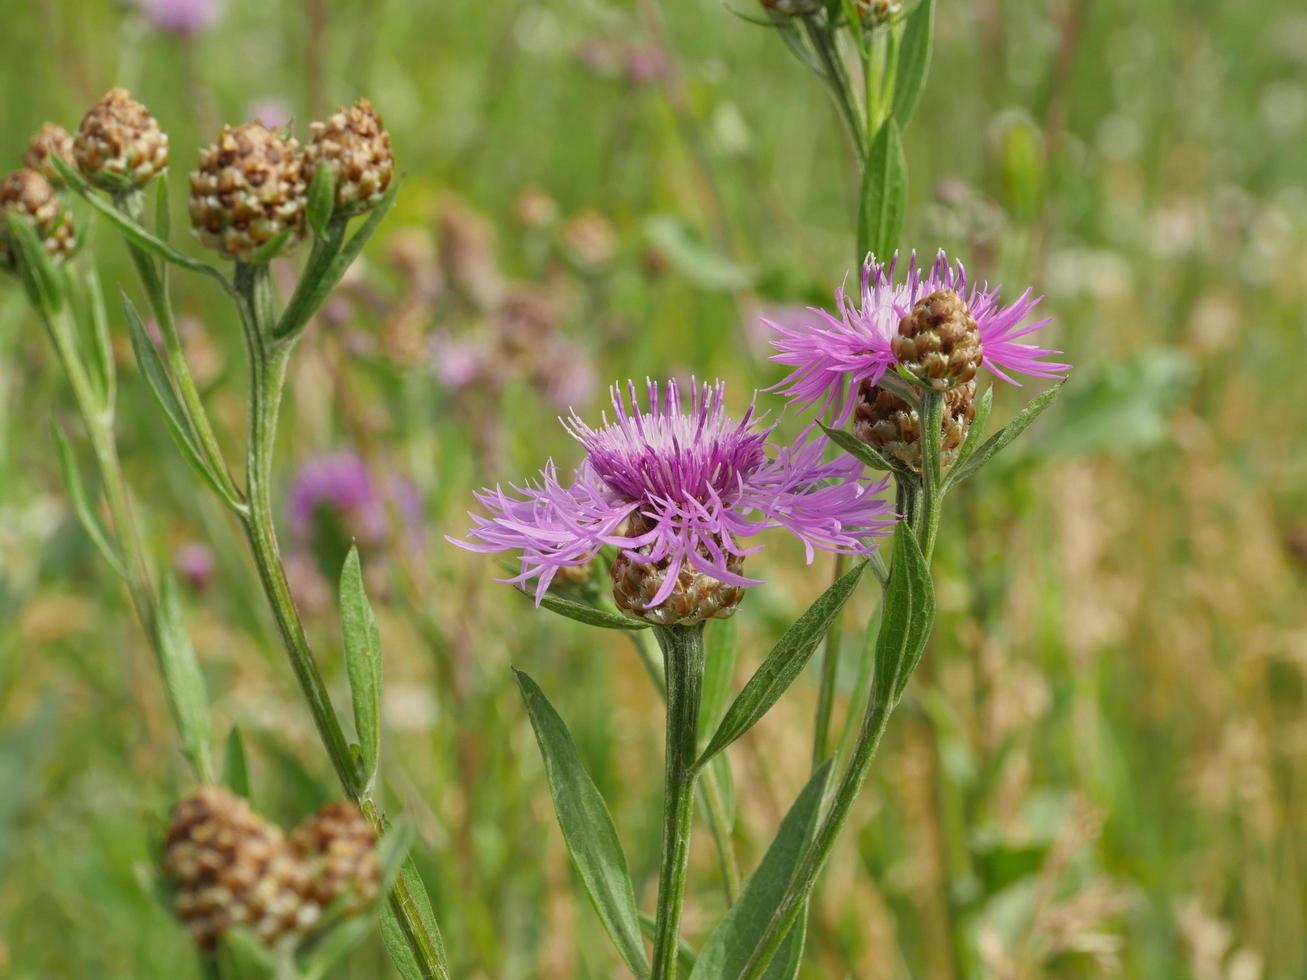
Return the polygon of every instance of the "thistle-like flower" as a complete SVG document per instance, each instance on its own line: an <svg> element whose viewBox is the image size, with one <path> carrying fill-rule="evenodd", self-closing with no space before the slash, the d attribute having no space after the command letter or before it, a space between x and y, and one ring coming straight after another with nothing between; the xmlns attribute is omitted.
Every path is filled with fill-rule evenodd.
<svg viewBox="0 0 1307 980"><path fill-rule="evenodd" d="M318 167L324 163L330 168L335 179L335 206L339 210L354 214L370 209L380 202L394 175L390 136L369 100L361 99L348 108L343 107L324 121L311 123L312 139L303 153L303 173L306 184L311 182Z"/></svg>
<svg viewBox="0 0 1307 980"><path fill-rule="evenodd" d="M50 162L51 155L57 156L70 166L76 166L73 145L73 138L63 127L46 121L31 138L23 159L24 168L40 172L52 184L58 185L62 182Z"/></svg>
<svg viewBox="0 0 1307 980"><path fill-rule="evenodd" d="M66 259L75 249L77 244L72 220L51 183L36 170L24 169L8 174L0 184L0 212L12 212L28 220L50 256L57 260ZM13 268L15 259L6 224L0 220L0 268Z"/></svg>
<svg viewBox="0 0 1307 980"><path fill-rule="evenodd" d="M771 342L777 352L770 359L793 369L778 387L792 400L803 405L819 403L821 410L836 409L836 424L845 425L861 398L872 393L887 371L902 367L917 383L944 390L971 381L978 363L1002 380L1016 385L1012 372L1046 379L1064 376L1071 366L1047 359L1060 352L1019 342L1049 324L1049 319L1028 320L1040 299L1028 289L1011 304L1003 305L996 290L969 281L961 262L952 264L941 250L931 268L922 270L913 254L903 283L893 281L897 256L884 266L869 257L862 269L859 305L841 289L836 292L836 314L814 309L815 319L788 325L769 323L779 336Z"/></svg>
<svg viewBox="0 0 1307 980"><path fill-rule="evenodd" d="M191 174L190 216L198 238L207 246L233 259L250 262L260 247L289 230L288 246L302 236L307 193L298 143L256 121L237 127L225 126L217 142L200 152L199 168Z"/></svg>
<svg viewBox="0 0 1307 980"><path fill-rule="evenodd" d="M615 418L594 429L574 414L563 424L587 453L569 485L563 485L551 460L536 481L507 492L498 486L476 494L489 516L474 513L470 541L449 540L475 552L519 551L521 572L507 582L523 584L533 580L537 604L561 569L586 564L607 544L621 549L613 567L615 600L629 615L662 625L685 624L731 615L745 588L761 582L742 575L743 560L758 547L745 548L741 540L767 528L783 528L802 540L810 563L816 550L861 554L874 547L867 539L888 532L895 520L888 503L879 497L887 483L862 477L860 464L847 455L829 463L822 459L827 440L806 433L793 445L776 445L752 407L737 422L726 415L723 383L695 385L688 408L675 381L663 388L649 381L646 408L641 408L634 383L611 389Z"/></svg>
<svg viewBox="0 0 1307 980"><path fill-rule="evenodd" d="M129 191L141 187L164 171L169 161L168 138L149 111L124 88L113 88L89 109L81 121L73 146L76 162L83 175L93 184L111 192Z"/></svg>

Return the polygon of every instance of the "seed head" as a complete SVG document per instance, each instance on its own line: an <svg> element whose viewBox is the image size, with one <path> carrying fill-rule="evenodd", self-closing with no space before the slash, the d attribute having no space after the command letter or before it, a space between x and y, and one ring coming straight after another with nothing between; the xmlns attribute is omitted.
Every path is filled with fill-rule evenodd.
<svg viewBox="0 0 1307 980"><path fill-rule="evenodd" d="M45 248L53 259L62 260L70 256L77 246L72 220L50 182L35 169L23 169L10 174L0 183L0 211L15 213L29 220ZM6 225L0 222L0 267L13 268L15 257Z"/></svg>
<svg viewBox="0 0 1307 980"><path fill-rule="evenodd" d="M917 410L902 399L884 388L863 382L854 414L854 424L856 437L889 459L906 465L916 472L921 472L921 423ZM976 382L972 380L945 392L941 439L941 466L945 471L955 462L975 415Z"/></svg>
<svg viewBox="0 0 1307 980"><path fill-rule="evenodd" d="M74 156L81 173L94 185L113 192L131 190L143 186L166 169L169 161L168 138L149 111L123 88L113 88L83 116L73 147Z"/></svg>
<svg viewBox="0 0 1307 980"><path fill-rule="evenodd" d="M343 912L347 914L362 910L376 897L380 884L380 867L376 854L376 835L357 806L353 803L341 801L324 807L317 816L297 829L289 843L307 871L308 890L303 897L323 910L345 895Z"/></svg>
<svg viewBox="0 0 1307 980"><path fill-rule="evenodd" d="M900 322L897 335L891 341L892 351L899 365L913 375L921 384L938 391L945 391L973 380L982 361L982 349L979 329L966 304L954 290L945 287L920 299Z"/></svg>
<svg viewBox="0 0 1307 980"><path fill-rule="evenodd" d="M332 170L335 180L335 206L339 210L355 213L372 209L381 199L394 177L390 135L368 99L360 99L347 109L343 107L324 121L311 123L312 138L303 155L303 177L306 185L311 182L319 165L325 164Z"/></svg>
<svg viewBox="0 0 1307 980"><path fill-rule="evenodd" d="M58 185L61 181L50 162L51 155L56 155L70 166L75 166L73 139L63 127L46 121L33 136L23 158L24 167L38 171L53 184Z"/></svg>
<svg viewBox="0 0 1307 980"><path fill-rule="evenodd" d="M306 192L299 146L294 138L286 138L257 121L237 127L225 126L217 142L200 152L199 168L191 174L190 216L197 235L205 245L233 259L249 262L260 247L290 229L290 244L302 237Z"/></svg>
<svg viewBox="0 0 1307 980"><path fill-rule="evenodd" d="M307 911L300 895L308 890L307 873L279 829L255 813L247 801L218 786L202 786L180 801L175 808L165 837L164 868L178 886L177 910L201 948L212 948L231 925L248 926L268 945L305 927L305 919L316 919L317 910Z"/></svg>
<svg viewBox="0 0 1307 980"><path fill-rule="evenodd" d="M712 619L725 619L733 615L744 597L744 587L724 583L691 567L688 563L682 564L671 594L663 602L654 603L667 578L671 559L642 563L621 551L612 564L614 599L619 608L629 616L662 626L690 625ZM633 537L647 533L651 528L637 512L629 519L626 534ZM737 576L743 571L743 556L728 554L726 568ZM649 547L640 550L647 554Z"/></svg>

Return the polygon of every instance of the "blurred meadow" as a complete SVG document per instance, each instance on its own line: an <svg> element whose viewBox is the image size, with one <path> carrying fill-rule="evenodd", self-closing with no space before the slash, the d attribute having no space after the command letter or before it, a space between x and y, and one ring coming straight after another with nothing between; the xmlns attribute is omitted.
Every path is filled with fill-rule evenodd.
<svg viewBox="0 0 1307 980"><path fill-rule="evenodd" d="M979 277L1044 293L1052 341L1076 367L1063 395L1023 442L959 491L940 534L938 628L814 902L803 978L1106 977L1251 980L1307 976L1307 385L1307 12L1299 0L939 0L935 57L917 120L905 137L911 188L903 242L927 255L944 246ZM16 168L30 134L47 119L70 128L110 85L127 85L170 133L175 244L199 252L184 225L186 173L223 122L306 123L363 95L383 114L404 179L395 210L300 345L287 390L275 487L291 584L339 706L348 702L335 601L336 577L351 537L358 541L380 624L386 669L382 781L391 808L416 820L418 861L460 978L604 978L624 975L571 868L510 664L531 670L567 722L625 841L638 900L648 909L657 890L662 707L627 637L549 616L496 582L498 564L454 549L474 489L580 457L556 418L570 407L596 418L614 378L723 376L734 410L781 377L758 318L823 305L854 265L855 172L828 93L755 16L757 4L642 0L225 0L214 23L180 35L108 0L26 0L4 6L1 154ZM187 935L141 883L172 804L189 785L150 653L120 586L75 519L52 447L51 418L78 432L66 383L15 279L0 281L0 978L199 976ZM287 824L338 795L235 524L191 479L140 376L119 317L121 453L151 554L185 582L184 616L207 678L217 734L241 726L260 808ZM808 773L816 664L731 753L741 866L752 868ZM176 272L173 280L183 340L222 441L236 446L246 409L241 330L210 282ZM776 541L752 569L768 580L739 610L740 683L785 626L830 582L830 555L806 567L797 543ZM699 939L723 911L710 837L697 833L683 929ZM103 228L91 248L108 289L140 292L122 243ZM379 942L369 939L339 976L393 976ZM846 629L840 690L855 686L861 630ZM864 623L875 605L869 588L849 604L848 623ZM1024 392L1003 389L994 410L1010 417Z"/></svg>

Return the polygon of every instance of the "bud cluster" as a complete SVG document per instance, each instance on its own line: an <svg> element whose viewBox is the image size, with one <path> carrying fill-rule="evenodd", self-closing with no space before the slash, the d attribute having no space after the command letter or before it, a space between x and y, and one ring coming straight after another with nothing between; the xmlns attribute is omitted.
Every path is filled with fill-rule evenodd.
<svg viewBox="0 0 1307 980"><path fill-rule="evenodd" d="M40 172L50 183L58 185L61 181L50 161L52 156L56 156L70 166L76 166L74 155L74 142L72 137L63 127L46 121L33 136L23 159L24 168Z"/></svg>
<svg viewBox="0 0 1307 980"><path fill-rule="evenodd" d="M393 178L393 160L389 134L369 100L361 99L347 109L343 107L324 121L310 123L312 138L303 155L303 173L306 184L311 182L318 167L325 164L332 172L335 179L335 207L342 210L363 211L378 204Z"/></svg>
<svg viewBox="0 0 1307 980"><path fill-rule="evenodd" d="M885 458L903 464L919 474L922 468L922 426L917 410L906 401L882 387L864 383L860 389L854 417L854 431L859 440L875 449ZM974 379L948 390L944 396L944 409L941 430L941 466L945 471L955 462L975 416L976 383Z"/></svg>
<svg viewBox="0 0 1307 980"><path fill-rule="evenodd" d="M375 835L355 806L345 803L331 804L287 839L279 828L259 816L245 800L218 786L203 786L187 796L175 807L164 842L164 868L178 888L177 911L199 946L211 949L232 925L248 927L264 944L273 945L286 938L301 939L317 925L324 909L343 898L343 913L357 912L374 899L379 887L380 871L375 852Z"/></svg>
<svg viewBox="0 0 1307 980"><path fill-rule="evenodd" d="M11 212L30 221L48 254L56 260L65 259L75 250L77 243L71 218L51 183L35 169L23 169L7 175L0 183L0 212ZM0 223L0 267L13 268L15 261L13 246L9 241L7 227Z"/></svg>
<svg viewBox="0 0 1307 980"><path fill-rule="evenodd" d="M724 583L683 563L680 568L677 583L669 597L659 605L651 605L669 574L670 559L653 562L637 562L624 552L618 554L612 565L613 595L617 606L629 616L662 626L691 625L711 619L725 619L733 615L743 598L743 587ZM634 537L647 533L651 529L645 519L637 513L629 518L624 535ZM726 567L734 574L740 574L744 557L729 554Z"/></svg>

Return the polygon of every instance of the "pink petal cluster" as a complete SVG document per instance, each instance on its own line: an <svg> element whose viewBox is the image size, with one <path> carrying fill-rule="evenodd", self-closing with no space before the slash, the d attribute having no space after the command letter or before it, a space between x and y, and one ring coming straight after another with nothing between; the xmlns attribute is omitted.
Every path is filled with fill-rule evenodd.
<svg viewBox="0 0 1307 980"><path fill-rule="evenodd" d="M929 268L919 266L915 252L911 255L904 281L894 282L898 253L885 265L869 256L862 268L858 303L841 288L835 293L836 313L813 309L816 318L783 322L766 321L775 332L773 361L793 369L777 388L802 406L820 402L821 411L838 406L836 425L844 425L853 411L860 382L876 383L896 363L891 344L900 322L917 301L941 289L953 289L966 303L980 333L984 367L1002 380L1018 385L1009 372L1044 378L1062 377L1071 366L1046 359L1061 352L1018 342L1049 324L1049 319L1028 320L1040 300L1029 288L1010 304L1002 304L998 290L969 280L961 261L952 263L942 250Z"/></svg>
<svg viewBox="0 0 1307 980"><path fill-rule="evenodd" d="M847 455L825 462L826 438L806 432L792 445L776 445L752 406L738 422L726 415L724 383L693 385L688 407L675 380L661 385L647 382L646 407L641 407L634 382L610 390L615 417L594 428L574 414L563 423L587 454L567 485L551 460L535 481L506 490L498 486L475 495L487 514L470 513L474 525L466 541L448 540L473 552L519 551L522 571L508 582L534 582L538 604L560 568L588 563L605 544L620 548L636 563L666 563L668 573L653 606L668 599L684 564L729 585L749 586L761 583L728 570L728 556L745 556L759 550L740 541L768 528L783 528L803 541L809 563L817 550L863 555L875 547L869 539L889 532L895 521L891 506L880 496L888 481L863 478L861 464ZM649 531L629 536L623 525L636 512Z"/></svg>

